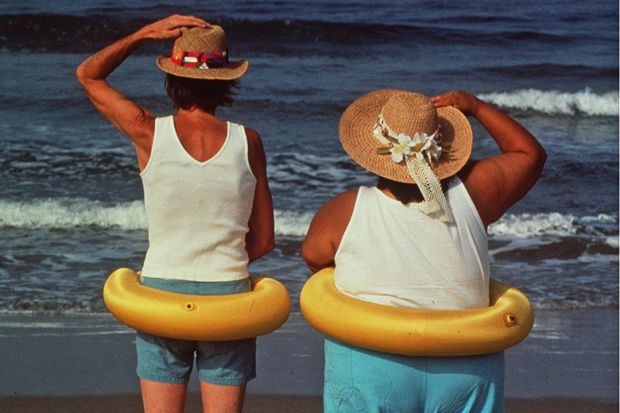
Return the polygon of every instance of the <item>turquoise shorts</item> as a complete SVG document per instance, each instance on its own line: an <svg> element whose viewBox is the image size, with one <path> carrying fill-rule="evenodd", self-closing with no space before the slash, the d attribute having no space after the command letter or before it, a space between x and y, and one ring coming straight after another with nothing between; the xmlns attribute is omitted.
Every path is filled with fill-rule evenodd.
<svg viewBox="0 0 620 413"><path fill-rule="evenodd" d="M137 332L136 344L137 354L137 374L142 379L159 382L181 384L188 382L195 360L200 381L213 384L238 386L246 383L256 376L256 339L221 342L194 341L171 339ZM167 280L151 278L142 278L142 284L156 289L186 294L219 295L240 293L250 291L251 287L249 279L226 282L199 282L176 280Z"/></svg>
<svg viewBox="0 0 620 413"><path fill-rule="evenodd" d="M480 356L460 357L409 357L376 352L347 345L331 339L325 339L325 350L324 413L355 413L359 412L372 413L384 412L397 413L421 412L446 413L504 413L504 356L503 352Z"/></svg>

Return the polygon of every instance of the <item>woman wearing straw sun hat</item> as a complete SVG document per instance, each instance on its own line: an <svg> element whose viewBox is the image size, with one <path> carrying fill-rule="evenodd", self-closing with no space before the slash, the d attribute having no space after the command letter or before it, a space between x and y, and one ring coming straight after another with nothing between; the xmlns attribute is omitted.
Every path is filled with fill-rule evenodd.
<svg viewBox="0 0 620 413"><path fill-rule="evenodd" d="M318 211L312 222L302 248L302 255L313 272L333 265L336 288L345 294L378 304L429 309L463 309L489 306L489 262L486 228L528 192L540 175L546 156L542 147L530 133L507 115L464 91L454 91L430 98L422 94L396 90L379 90L359 98L346 109L340 120L339 133L342 146L355 162L378 177L377 186L356 188L336 196ZM325 373L324 400L325 412L404 412L423 411L460 412L503 412L503 353L464 357L415 357L390 354L359 348L328 338L325 342ZM470 161L473 133L466 115L475 117L498 144L501 153L478 161Z"/></svg>
<svg viewBox="0 0 620 413"><path fill-rule="evenodd" d="M265 156L259 135L253 130L218 118L214 113L218 107L232 105L232 90L249 66L247 60L231 61L224 30L197 17L174 15L148 25L107 47L85 60L77 69L77 77L96 108L134 143L143 184L149 234L149 246L141 273L142 283L149 287L184 294L223 295L249 291L248 263L268 253L274 246L273 207L266 176ZM255 376L255 339L219 342L188 341L164 338L139 332L136 340L138 365L145 411L182 412L195 353L205 411L241 412L246 383ZM107 83L106 77L146 40L176 39L170 56L157 58L156 64L166 75L166 89L177 111L173 116L157 117L145 108L136 104Z"/></svg>

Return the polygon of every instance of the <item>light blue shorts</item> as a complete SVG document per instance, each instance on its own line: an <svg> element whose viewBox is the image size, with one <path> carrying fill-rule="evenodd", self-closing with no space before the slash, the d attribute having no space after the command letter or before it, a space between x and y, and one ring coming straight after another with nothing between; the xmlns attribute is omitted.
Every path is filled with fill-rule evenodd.
<svg viewBox="0 0 620 413"><path fill-rule="evenodd" d="M446 413L464 412L477 413L504 413L504 356L503 352L480 356L460 357L409 357L370 351L347 345L331 339L325 339L325 350L324 413L355 413L359 412L372 413L384 412L397 413L421 412Z"/></svg>
<svg viewBox="0 0 620 413"><path fill-rule="evenodd" d="M137 331L136 343L137 355L137 373L140 378L152 381L179 384L188 382L195 358L199 381L222 385L243 385L256 376L256 338L243 340L222 342L192 341L164 338ZM232 294L250 291L251 287L249 279L226 282L199 282L175 280L166 280L151 278L142 278L142 283L147 286L167 291L186 294L217 295Z"/></svg>

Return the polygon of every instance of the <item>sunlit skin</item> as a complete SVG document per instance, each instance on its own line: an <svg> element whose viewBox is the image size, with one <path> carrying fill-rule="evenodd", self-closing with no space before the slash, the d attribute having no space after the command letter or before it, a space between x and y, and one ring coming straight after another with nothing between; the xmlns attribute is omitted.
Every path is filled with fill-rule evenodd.
<svg viewBox="0 0 620 413"><path fill-rule="evenodd" d="M466 115L474 118L486 129L497 144L502 153L483 159L469 162L458 175L464 183L485 227L498 220L509 208L523 197L536 182L542 171L546 158L546 153L537 140L521 125L506 114L469 93L458 89L431 98L435 107L454 106ZM302 247L302 256L311 270L315 272L328 266L333 266L335 255L352 214L358 192L357 188L335 196L318 211L312 222ZM388 184L381 189L388 197L397 198ZM412 199L419 201L415 188L411 188ZM396 190L404 190L401 184Z"/></svg>
<svg viewBox="0 0 620 413"><path fill-rule="evenodd" d="M173 15L145 26L134 33L112 44L86 59L77 69L76 75L91 101L100 113L134 143L136 150L138 165L141 171L146 167L151 152L155 125L155 116L147 109L135 103L109 84L106 79L130 54L146 41L175 39L180 36L182 27L207 27L209 22L194 16ZM246 248L250 262L270 252L275 247L272 198L267 181L265 156L261 139L256 131L246 128L249 164L257 180L251 216L248 223L249 231L246 237ZM188 109L179 109L174 116L174 124L183 147L195 160L204 161L214 156L223 145L226 137L226 122L217 117L214 110L206 111L196 107ZM164 412L168 413L183 412L187 388L187 384L172 384L141 380L141 385L144 408L147 413ZM201 389L204 412L215 413L241 412L245 393L245 385L229 386L201 383Z"/></svg>

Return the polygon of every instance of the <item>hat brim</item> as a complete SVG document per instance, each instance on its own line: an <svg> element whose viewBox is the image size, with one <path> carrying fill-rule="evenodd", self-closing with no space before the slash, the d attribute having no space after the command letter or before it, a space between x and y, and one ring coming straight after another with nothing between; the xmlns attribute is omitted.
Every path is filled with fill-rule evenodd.
<svg viewBox="0 0 620 413"><path fill-rule="evenodd" d="M156 60L156 64L161 70L174 76L197 79L224 80L233 80L241 77L247 71L249 64L246 59L240 61L230 62L225 67L219 68L200 69L180 66L173 63L169 57L163 56L159 56Z"/></svg>
<svg viewBox="0 0 620 413"><path fill-rule="evenodd" d="M375 174L397 182L408 183L416 183L409 173L405 162L397 163L393 161L390 155L377 154L377 149L383 146L373 135L373 130L382 109L391 96L402 91L396 90L379 90L368 94L354 101L342 114L339 124L339 133L340 141L344 149L353 160L365 169ZM472 150L473 134L470 123L465 115L457 109L451 106L437 108L440 137L438 141L442 148L442 153L438 161L431 162L430 165L438 179L442 180L454 175L466 165Z"/></svg>

